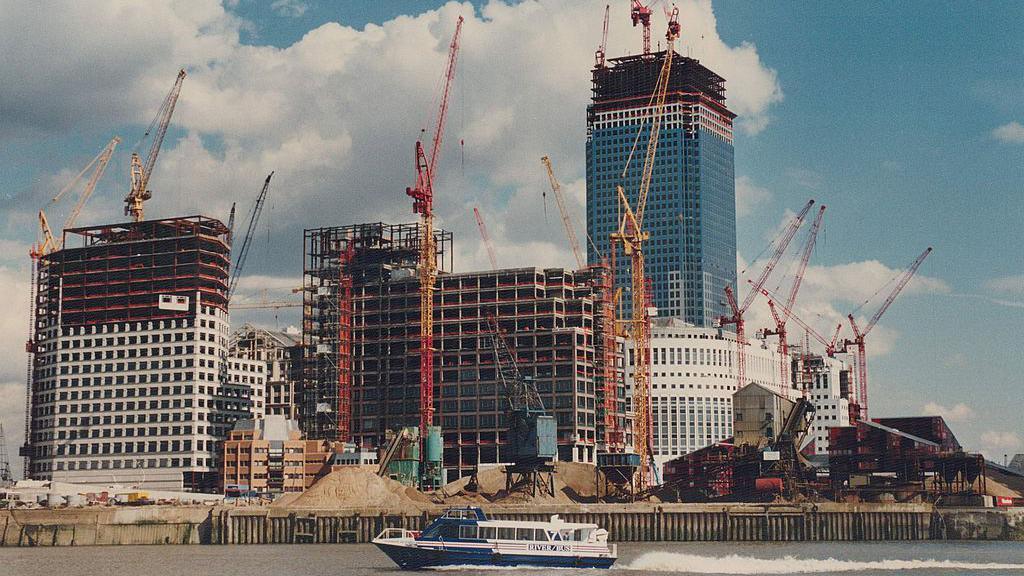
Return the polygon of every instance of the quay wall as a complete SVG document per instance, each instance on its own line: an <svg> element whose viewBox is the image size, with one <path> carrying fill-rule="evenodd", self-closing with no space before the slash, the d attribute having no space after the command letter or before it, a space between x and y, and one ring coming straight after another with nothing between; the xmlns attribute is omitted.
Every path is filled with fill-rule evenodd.
<svg viewBox="0 0 1024 576"><path fill-rule="evenodd" d="M595 523L607 529L611 542L768 541L995 540L1024 540L1024 508L1009 509L973 508L935 508L927 505L875 504L756 505L637 504L625 505L538 506L526 508L484 507L489 516L502 519L545 520L554 513L571 522ZM217 506L172 507L150 506L134 508L111 508L0 510L0 546L72 546L150 544L247 544L366 543L385 528L422 529L440 510L416 513L375 509L323 510Z"/></svg>

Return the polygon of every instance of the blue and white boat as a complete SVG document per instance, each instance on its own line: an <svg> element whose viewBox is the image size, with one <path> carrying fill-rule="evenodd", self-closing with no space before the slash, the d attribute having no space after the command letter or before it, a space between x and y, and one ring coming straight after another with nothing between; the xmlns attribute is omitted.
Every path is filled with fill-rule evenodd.
<svg viewBox="0 0 1024 576"><path fill-rule="evenodd" d="M564 522L556 515L545 521L490 520L478 507L451 508L420 532L397 528L384 529L372 542L402 569L419 569L442 566L518 566L608 568L617 560L617 546L607 542L608 532L594 524Z"/></svg>

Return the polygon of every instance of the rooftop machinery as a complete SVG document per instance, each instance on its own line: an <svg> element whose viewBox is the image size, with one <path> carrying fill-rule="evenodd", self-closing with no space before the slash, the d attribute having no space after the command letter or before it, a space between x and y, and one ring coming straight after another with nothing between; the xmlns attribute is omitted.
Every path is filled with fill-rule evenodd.
<svg viewBox="0 0 1024 576"><path fill-rule="evenodd" d="M406 193L414 200L413 211L421 216L423 235L420 244L420 259L419 263L421 323L419 356L420 360L420 431L426 431L433 425L434 408L433 397L433 294L437 273L436 250L434 233L433 186L447 115L449 97L454 77L459 47L459 39L464 19L460 16L450 45L444 85L430 154L427 158L421 139L417 141L415 147L415 160L417 176L415 186L406 189ZM427 450L420 450L424 456Z"/></svg>
<svg viewBox="0 0 1024 576"><path fill-rule="evenodd" d="M660 130L664 116L666 98L672 67L675 40L679 37L678 9L674 9L670 17L666 36L668 44L660 73L651 98L651 109L649 136L639 187L637 191L635 209L631 205L622 185L618 184L616 188L622 216L617 231L611 234L610 240L612 244L621 243L625 255L631 259L631 276L632 317L628 322L630 334L634 344L633 397L634 425L634 445L639 458L639 484L641 489L646 489L650 482L651 474L654 470L652 448L650 402L650 312L647 294L647 280L644 269L643 245L650 235L643 228L645 211L654 168ZM623 173L623 179L630 166L628 161ZM645 34L645 40L649 41L649 34ZM639 137L634 143L634 149L639 141Z"/></svg>
<svg viewBox="0 0 1024 576"><path fill-rule="evenodd" d="M144 136L148 136L152 133L153 139L144 165L137 152L133 152L131 158L130 178L131 188L124 200L125 204L124 214L132 217L133 221L138 222L144 220L144 210L143 203L152 197L152 193L147 187L164 139L185 78L187 73L183 69L178 72L176 80L171 90L165 98Z"/></svg>

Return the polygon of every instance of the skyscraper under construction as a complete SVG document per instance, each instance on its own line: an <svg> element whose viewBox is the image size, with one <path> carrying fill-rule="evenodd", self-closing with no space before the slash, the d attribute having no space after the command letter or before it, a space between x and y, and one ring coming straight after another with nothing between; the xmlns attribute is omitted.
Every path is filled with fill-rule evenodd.
<svg viewBox="0 0 1024 576"><path fill-rule="evenodd" d="M736 236L733 125L734 114L726 107L724 79L695 60L672 52L673 61L645 219L645 231L651 234L645 248L647 274L651 283L651 298L660 315L677 317L697 326L711 326L716 318L727 314L723 288L736 282ZM593 264L609 254L609 235L618 227L620 216L615 186L620 183L634 206L639 185L644 152L651 124L652 98L666 52L614 58L598 64L592 71L592 101L587 112L587 230L597 247L589 246L588 261ZM615 287L630 291L629 263L620 253L617 258ZM629 315L630 297L623 296L624 313ZM642 144L632 153L635 142Z"/></svg>

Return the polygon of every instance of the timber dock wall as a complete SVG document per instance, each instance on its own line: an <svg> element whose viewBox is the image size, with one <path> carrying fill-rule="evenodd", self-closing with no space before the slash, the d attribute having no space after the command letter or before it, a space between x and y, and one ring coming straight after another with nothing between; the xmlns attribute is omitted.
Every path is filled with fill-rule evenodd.
<svg viewBox="0 0 1024 576"><path fill-rule="evenodd" d="M492 508L487 513L496 519L545 520L554 513L568 521L594 523L608 529L611 542L762 541L993 540L1024 539L1024 509L940 509L919 505L852 505L830 504L815 506L694 505L545 507L529 509ZM371 510L295 510L268 508L198 507L0 510L0 546L58 546L140 544L247 544L366 543L386 527L422 529L438 511L413 514Z"/></svg>

